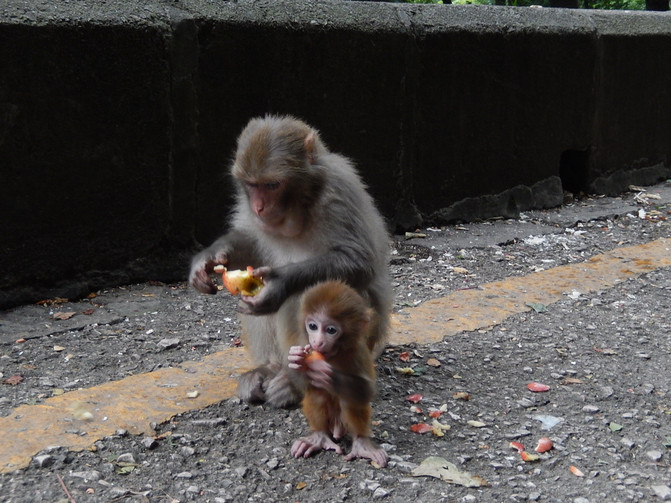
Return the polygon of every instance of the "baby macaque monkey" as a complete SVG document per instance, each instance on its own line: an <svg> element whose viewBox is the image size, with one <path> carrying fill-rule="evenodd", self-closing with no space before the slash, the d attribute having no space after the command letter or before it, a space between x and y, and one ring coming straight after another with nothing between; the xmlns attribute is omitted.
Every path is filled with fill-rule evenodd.
<svg viewBox="0 0 671 503"><path fill-rule="evenodd" d="M321 450L335 450L339 455L343 453L342 449L335 441L347 434L352 437L352 449L345 459L368 458L383 467L387 464L387 453L372 442L370 425L371 415L371 401L375 392L375 372L371 350L367 343L369 330L375 330L375 311L367 307L366 301L354 290L341 281L326 281L310 288L302 296L298 322L300 326L296 342L305 344L289 347L289 367L295 370L294 377L305 391L301 407L313 433L295 441L291 449L292 455L297 458L306 457Z"/></svg>

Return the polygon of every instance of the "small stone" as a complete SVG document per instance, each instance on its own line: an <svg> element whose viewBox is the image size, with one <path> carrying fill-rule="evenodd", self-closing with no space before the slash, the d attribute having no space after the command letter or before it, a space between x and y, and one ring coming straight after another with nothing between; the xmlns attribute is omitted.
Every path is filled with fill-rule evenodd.
<svg viewBox="0 0 671 503"><path fill-rule="evenodd" d="M279 465L279 460L276 458L271 458L266 464L267 467L271 470L272 470L278 467Z"/></svg>
<svg viewBox="0 0 671 503"><path fill-rule="evenodd" d="M195 449L191 447L187 446L183 446L180 450L180 452L183 456L188 457L186 456L191 456L195 454Z"/></svg>
<svg viewBox="0 0 671 503"><path fill-rule="evenodd" d="M142 444L145 448L150 450L154 448L158 445L158 443L155 438L151 437L144 437L141 442Z"/></svg>
<svg viewBox="0 0 671 503"><path fill-rule="evenodd" d="M612 387L608 386L604 386L602 387L601 388L601 398L603 399L611 397L614 393L614 391Z"/></svg>
<svg viewBox="0 0 671 503"><path fill-rule="evenodd" d="M539 501L541 497L541 493L539 492L533 492L528 495L528 501Z"/></svg>
<svg viewBox="0 0 671 503"><path fill-rule="evenodd" d="M181 472L175 475L175 478L191 479L193 476L191 472L185 471L187 472Z"/></svg>
<svg viewBox="0 0 671 503"><path fill-rule="evenodd" d="M660 500L665 501L671 501L671 488L666 485L657 485L651 487L653 492Z"/></svg>
<svg viewBox="0 0 671 503"><path fill-rule="evenodd" d="M41 386L50 387L55 387L55 385L53 381L48 377L40 377L39 379L39 383Z"/></svg>
<svg viewBox="0 0 671 503"><path fill-rule="evenodd" d="M528 430L525 428L520 428L520 429L514 432L507 434L504 435L505 438L513 440L518 438L522 438L530 436L532 433Z"/></svg>
<svg viewBox="0 0 671 503"><path fill-rule="evenodd" d="M625 437L623 438L622 438L620 442L626 447L630 449L634 447L635 443L631 440Z"/></svg>
<svg viewBox="0 0 671 503"><path fill-rule="evenodd" d="M573 503L590 503L590 501L586 498L582 497L578 497L573 500Z"/></svg>
<svg viewBox="0 0 671 503"><path fill-rule="evenodd" d="M587 405L582 408L583 413L584 412L589 413L596 413L600 411L599 407L598 407L594 405Z"/></svg>
<svg viewBox="0 0 671 503"><path fill-rule="evenodd" d="M39 468L46 468L50 466L54 463L54 459L53 456L49 455L40 455L34 457L33 460Z"/></svg>
<svg viewBox="0 0 671 503"><path fill-rule="evenodd" d="M112 487L110 490L110 495L113 499L117 499L126 496L130 492L128 489L120 487Z"/></svg>
<svg viewBox="0 0 671 503"><path fill-rule="evenodd" d="M516 402L519 407L526 408L530 408L535 406L536 404L535 400L533 400L528 398L524 398L522 399L521 399Z"/></svg>
<svg viewBox="0 0 671 503"><path fill-rule="evenodd" d="M397 461L395 467L396 468L403 473L411 473L418 465L414 463L407 461Z"/></svg>
<svg viewBox="0 0 671 503"><path fill-rule="evenodd" d="M117 463L123 463L136 464L136 461L133 454L131 453L121 453L117 458Z"/></svg>
<svg viewBox="0 0 671 503"><path fill-rule="evenodd" d="M362 482L359 483L359 487L362 489L365 489L370 491L373 492L382 486L377 482L373 480L372 480L367 479Z"/></svg>
<svg viewBox="0 0 671 503"><path fill-rule="evenodd" d="M226 418L214 418L212 419L200 419L191 421L191 424L198 426L216 427L226 423Z"/></svg>
<svg viewBox="0 0 671 503"><path fill-rule="evenodd" d="M651 461L656 462L660 461L663 455L664 454L660 451L656 450L646 451L646 455Z"/></svg>
<svg viewBox="0 0 671 503"><path fill-rule="evenodd" d="M158 345L162 347L164 349L171 349L180 345L180 338L164 338L166 339L161 339L158 343Z"/></svg>
<svg viewBox="0 0 671 503"><path fill-rule="evenodd" d="M239 467L235 468L235 472L242 478L245 478L246 474L247 476L248 468L243 466L241 467Z"/></svg>
<svg viewBox="0 0 671 503"><path fill-rule="evenodd" d="M200 488L192 485L193 486L189 486L186 490L187 493L196 494L200 493Z"/></svg>
<svg viewBox="0 0 671 503"><path fill-rule="evenodd" d="M71 472L70 476L83 479L86 481L98 481L101 477L101 473L95 470L89 470L91 471Z"/></svg>
<svg viewBox="0 0 671 503"><path fill-rule="evenodd" d="M380 499L384 498L389 495L389 491L388 491L381 487L378 487L373 493L373 499Z"/></svg>
<svg viewBox="0 0 671 503"><path fill-rule="evenodd" d="M655 388L655 387L653 384L649 383L645 383L641 385L641 387L642 391L647 394L651 394L654 392Z"/></svg>

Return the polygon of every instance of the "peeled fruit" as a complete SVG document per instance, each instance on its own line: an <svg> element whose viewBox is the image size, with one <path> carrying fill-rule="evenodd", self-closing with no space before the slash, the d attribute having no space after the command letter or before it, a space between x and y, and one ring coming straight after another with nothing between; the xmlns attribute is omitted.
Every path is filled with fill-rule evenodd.
<svg viewBox="0 0 671 503"><path fill-rule="evenodd" d="M224 285L229 292L233 295L241 294L247 296L253 296L259 293L263 286L263 281L259 278L252 276L254 268L249 265L246 270L234 270L228 271L224 266L222 276Z"/></svg>
<svg viewBox="0 0 671 503"><path fill-rule="evenodd" d="M311 350L307 355L305 358L305 362L308 363L313 361L324 360L325 360L325 356L321 353L315 350Z"/></svg>

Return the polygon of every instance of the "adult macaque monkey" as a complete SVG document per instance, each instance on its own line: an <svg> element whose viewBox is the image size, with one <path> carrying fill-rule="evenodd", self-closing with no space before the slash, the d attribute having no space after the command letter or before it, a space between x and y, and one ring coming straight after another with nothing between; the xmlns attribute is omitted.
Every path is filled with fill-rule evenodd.
<svg viewBox="0 0 671 503"><path fill-rule="evenodd" d="M340 279L356 289L377 314L380 323L368 335L367 344L375 357L380 354L386 342L392 293L388 274L389 241L384 222L350 161L340 155L329 152L315 129L290 116L268 116L251 120L238 138L237 149L231 172L237 187L237 198L231 230L193 258L189 282L201 292L215 294L217 289L209 276L216 264L224 264L230 269L239 269L250 265L255 267L254 275L263 279L265 287L254 297L241 297L242 338L257 367L241 376L238 383L238 395L246 401L265 401L273 406L282 407L297 403L302 395L289 378L289 369L286 363L289 349L282 333L285 319L295 320L298 301L288 302L313 284L330 279Z"/></svg>
<svg viewBox="0 0 671 503"><path fill-rule="evenodd" d="M291 453L295 458L306 457L321 450L333 450L342 455L342 449L335 441L348 434L352 437L352 449L345 459L368 458L382 466L387 466L387 453L372 442L370 425L371 413L371 403L375 390L375 372L372 354L367 346L368 332L376 329L377 314L365 306L366 302L351 288L339 281L328 281L307 289L301 300L299 316L296 320L296 336L289 351L288 366L295 371L293 376L306 391L302 402L303 411L312 431L310 435L297 439L292 446Z"/></svg>

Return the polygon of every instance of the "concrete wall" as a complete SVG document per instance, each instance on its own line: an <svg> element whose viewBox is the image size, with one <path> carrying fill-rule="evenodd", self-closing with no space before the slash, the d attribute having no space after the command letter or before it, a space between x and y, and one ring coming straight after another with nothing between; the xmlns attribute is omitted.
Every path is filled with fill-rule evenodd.
<svg viewBox="0 0 671 503"><path fill-rule="evenodd" d="M189 255L198 242L207 244L224 229L230 200L225 172L237 134L250 117L270 112L295 114L320 129L330 148L354 158L391 227L400 228L452 220L516 214L522 209L560 204L563 189L617 192L630 183L650 183L671 175L671 16L667 13L596 12L555 9L408 5L358 2L273 0L228 2L200 0L130 2L29 2L6 0L0 11L0 307L56 295L73 297L106 285L150 279L184 279Z"/></svg>

